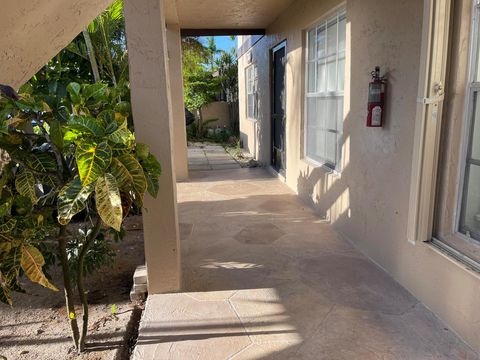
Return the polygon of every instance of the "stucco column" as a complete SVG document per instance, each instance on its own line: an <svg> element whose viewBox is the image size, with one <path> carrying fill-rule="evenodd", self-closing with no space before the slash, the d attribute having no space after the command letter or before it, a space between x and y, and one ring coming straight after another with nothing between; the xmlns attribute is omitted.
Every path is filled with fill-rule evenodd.
<svg viewBox="0 0 480 360"><path fill-rule="evenodd" d="M180 289L181 278L179 239L176 194L176 180L173 161L173 127L168 64L165 19L163 0L126 0L124 5L129 63L132 108L137 140L148 144L151 152L155 155L162 165L162 172L158 196L154 199L147 195L144 202L143 219L145 253L148 277L148 290L150 294L176 291Z"/></svg>
<svg viewBox="0 0 480 360"><path fill-rule="evenodd" d="M174 158L174 164L177 180L184 180L188 179L188 166L187 151L186 128L184 106L182 64L181 39L179 25L167 25L167 43L169 59L169 63L172 104L173 126L174 142L173 140Z"/></svg>

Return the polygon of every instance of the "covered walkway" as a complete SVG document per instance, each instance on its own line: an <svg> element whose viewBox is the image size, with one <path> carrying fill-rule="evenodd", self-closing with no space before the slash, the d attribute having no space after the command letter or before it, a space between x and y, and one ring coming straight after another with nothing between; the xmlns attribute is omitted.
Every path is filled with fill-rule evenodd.
<svg viewBox="0 0 480 360"><path fill-rule="evenodd" d="M477 355L416 299L379 268L340 237L310 209L302 204L291 190L264 170L256 169L193 171L189 182L178 183L178 195L184 293L149 295L133 359L209 359L427 359L477 359Z"/></svg>

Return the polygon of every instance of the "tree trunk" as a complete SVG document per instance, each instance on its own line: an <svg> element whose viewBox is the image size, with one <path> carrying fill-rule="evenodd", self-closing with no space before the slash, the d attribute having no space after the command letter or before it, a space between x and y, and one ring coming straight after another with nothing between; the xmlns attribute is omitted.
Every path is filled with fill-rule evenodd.
<svg viewBox="0 0 480 360"><path fill-rule="evenodd" d="M110 48L110 43L107 37L103 22L104 21L100 21L100 28L102 33L102 37L104 42L104 46L106 54L108 61L108 65L111 79L114 86L118 85L117 84L112 58Z"/></svg>
<svg viewBox="0 0 480 360"><path fill-rule="evenodd" d="M61 264L63 276L65 296L67 312L72 333L73 340L75 348L78 352L79 348L79 338L80 338L78 325L76 316L75 311L73 299L73 292L72 285L70 277L70 272L68 264L68 257L66 249L66 226L61 226L58 240L59 242L59 256Z"/></svg>
<svg viewBox="0 0 480 360"><path fill-rule="evenodd" d="M88 301L84 283L84 263L85 257L90 247L93 242L97 237L100 231L102 222L100 218L101 217L97 217L96 222L89 237L86 240L80 252L79 257L78 264L77 281L77 285L82 306L83 315L82 316L82 331L80 336L79 345L79 352L83 352L85 347L85 343L88 329L88 321L89 317L88 306Z"/></svg>
<svg viewBox="0 0 480 360"><path fill-rule="evenodd" d="M202 137L203 139L203 116L201 108L199 108L198 111L198 121L197 134L197 138L201 139Z"/></svg>
<svg viewBox="0 0 480 360"><path fill-rule="evenodd" d="M94 81L97 82L101 80L100 78L97 61L96 60L95 53L91 40L90 36L87 30L85 28L82 32L85 41L87 52L88 57L90 61L91 66L93 75L94 77Z"/></svg>

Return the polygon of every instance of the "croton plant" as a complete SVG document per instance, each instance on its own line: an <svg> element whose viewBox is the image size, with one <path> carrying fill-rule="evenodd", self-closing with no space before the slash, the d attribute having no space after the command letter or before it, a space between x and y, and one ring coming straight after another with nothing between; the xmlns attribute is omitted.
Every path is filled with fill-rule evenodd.
<svg viewBox="0 0 480 360"><path fill-rule="evenodd" d="M0 301L12 305L12 291L23 292L22 282L24 278L57 292L60 284L54 284L47 272L50 267L58 264L62 270L68 318L71 326L74 344L78 351L84 350L88 325L88 308L84 276L111 261L112 251L110 243L122 236L122 222L132 209L141 209L146 190L153 198L157 196L160 165L146 144L136 143L131 127L130 104L121 100L125 90L99 83L87 84L70 83L64 96L35 93L30 85L23 86L17 94L10 86L0 85L0 149L4 150L0 184ZM80 332L74 303L76 290L82 307L82 326Z"/></svg>

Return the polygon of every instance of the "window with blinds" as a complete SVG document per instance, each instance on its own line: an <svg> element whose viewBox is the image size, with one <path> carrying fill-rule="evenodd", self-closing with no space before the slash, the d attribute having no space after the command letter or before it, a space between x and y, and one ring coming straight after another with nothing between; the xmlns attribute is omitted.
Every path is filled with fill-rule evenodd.
<svg viewBox="0 0 480 360"><path fill-rule="evenodd" d="M345 67L346 19L346 13L343 9L307 31L306 68L305 138L305 156L317 163L326 165L339 171L343 122L343 111Z"/></svg>
<svg viewBox="0 0 480 360"><path fill-rule="evenodd" d="M258 84L257 73L257 68L255 64L254 64L246 68L246 78L247 100L247 118L252 119L257 119L258 110L257 99Z"/></svg>

